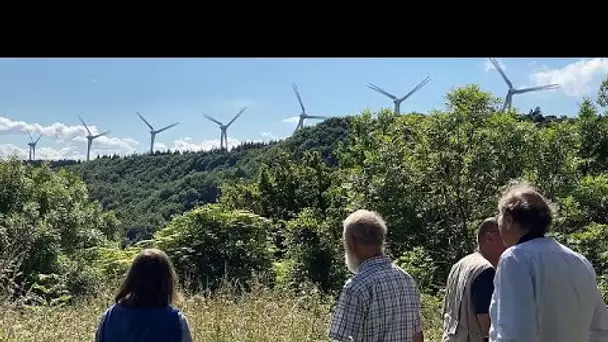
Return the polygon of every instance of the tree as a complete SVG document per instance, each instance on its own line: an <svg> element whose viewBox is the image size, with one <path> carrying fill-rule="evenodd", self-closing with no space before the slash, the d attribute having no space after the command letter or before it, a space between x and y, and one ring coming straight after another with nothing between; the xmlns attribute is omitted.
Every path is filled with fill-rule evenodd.
<svg viewBox="0 0 608 342"><path fill-rule="evenodd" d="M271 270L271 257L268 233L273 230L271 221L255 214L243 211L225 211L218 205L207 205L193 210L175 218L164 228L156 233L154 237L154 245L167 253L173 260L182 280L190 280L193 288L200 286L204 288L216 289L224 278L230 280L237 279L245 283L255 277Z"/></svg>
<svg viewBox="0 0 608 342"><path fill-rule="evenodd" d="M608 75L606 75L606 77L601 84L601 85L598 91L597 98L597 102L601 107L606 108L608 107Z"/></svg>
<svg viewBox="0 0 608 342"><path fill-rule="evenodd" d="M20 295L31 289L46 297L61 297L70 293L81 293L95 290L95 273L86 257L86 250L105 245L116 238L118 223L112 212L103 212L97 203L89 200L86 186L78 177L67 171L54 172L45 164L39 167L35 167L13 160L0 162L0 281L3 273L2 265L11 265L17 277L12 279L12 290L14 295Z"/></svg>

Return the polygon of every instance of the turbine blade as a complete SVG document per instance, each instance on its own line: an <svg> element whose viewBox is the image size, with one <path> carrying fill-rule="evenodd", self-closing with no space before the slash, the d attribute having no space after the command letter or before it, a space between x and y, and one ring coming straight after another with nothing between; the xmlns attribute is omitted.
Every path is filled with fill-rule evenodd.
<svg viewBox="0 0 608 342"><path fill-rule="evenodd" d="M418 84L418 85L402 98L399 100L403 101L412 95L423 87L430 82L430 76L427 76L423 81Z"/></svg>
<svg viewBox="0 0 608 342"><path fill-rule="evenodd" d="M301 107L303 113L305 113L305 107L304 107L302 99L297 86L295 83L292 83L292 87L297 97L299 103Z"/></svg>
<svg viewBox="0 0 608 342"><path fill-rule="evenodd" d="M396 96L391 94L379 87L372 83L369 83L368 85L368 89L369 88L386 96L394 100L398 98Z"/></svg>
<svg viewBox="0 0 608 342"><path fill-rule="evenodd" d="M90 136L91 134L91 132L81 116L78 116L78 118L85 128L89 134Z"/></svg>
<svg viewBox="0 0 608 342"><path fill-rule="evenodd" d="M309 115L307 115L306 118L309 119L327 119L331 117L325 116Z"/></svg>
<svg viewBox="0 0 608 342"><path fill-rule="evenodd" d="M40 139L41 139L42 135L41 133L40 135L36 140L34 143L35 144L37 144Z"/></svg>
<svg viewBox="0 0 608 342"><path fill-rule="evenodd" d="M153 126L138 112L136 112L136 113L143 122L152 130L154 130Z"/></svg>
<svg viewBox="0 0 608 342"><path fill-rule="evenodd" d="M231 125L238 117L240 117L247 108L246 106L242 108L228 124L226 125L227 127Z"/></svg>
<svg viewBox="0 0 608 342"><path fill-rule="evenodd" d="M106 131L97 135L93 136L93 139L109 134L111 131L109 130L107 131Z"/></svg>
<svg viewBox="0 0 608 342"><path fill-rule="evenodd" d="M509 80L504 72L497 61L494 58L490 57L490 60L497 70L501 75L509 87L509 88L513 88L513 86L510 80Z"/></svg>
<svg viewBox="0 0 608 342"><path fill-rule="evenodd" d="M559 84L550 84L548 85L540 86L516 90L517 95L518 94L530 92L534 91L545 90L549 90L556 89L560 87Z"/></svg>
<svg viewBox="0 0 608 342"><path fill-rule="evenodd" d="M156 133L159 133L171 128L179 124L180 123L176 122L172 124L160 129L161 130L156 131Z"/></svg>
<svg viewBox="0 0 608 342"><path fill-rule="evenodd" d="M219 125L222 126L223 124L217 120L208 115L203 113L203 116L207 119L214 122Z"/></svg>
<svg viewBox="0 0 608 342"><path fill-rule="evenodd" d="M34 140L32 136L29 131L30 130L26 130L26 132L30 138L30 141L33 141Z"/></svg>

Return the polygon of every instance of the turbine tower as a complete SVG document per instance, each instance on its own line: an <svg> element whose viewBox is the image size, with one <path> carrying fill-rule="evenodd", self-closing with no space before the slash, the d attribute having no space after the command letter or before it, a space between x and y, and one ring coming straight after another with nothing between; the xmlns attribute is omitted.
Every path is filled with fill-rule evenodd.
<svg viewBox="0 0 608 342"><path fill-rule="evenodd" d="M388 97L392 99L394 104L394 110L395 114L400 115L400 107L401 103L412 95L420 89L430 82L430 76L428 76L408 93L404 96L402 98L398 98L394 95L389 93L376 85L372 83L367 84L369 88Z"/></svg>
<svg viewBox="0 0 608 342"><path fill-rule="evenodd" d="M150 154L154 153L153 147L156 135L179 124L180 123L176 122L172 124L158 130L154 130L154 128L139 112L135 112L139 117L150 129L151 139L150 150Z"/></svg>
<svg viewBox="0 0 608 342"><path fill-rule="evenodd" d="M301 114L299 116L299 120L297 126L295 130L296 131L299 129L303 128L305 119L325 119L329 118L327 116L323 116L309 115L307 114L301 97L297 86L295 83L292 83L292 87L297 97L297 98L302 110Z"/></svg>
<svg viewBox="0 0 608 342"><path fill-rule="evenodd" d="M506 96L505 101L501 110L503 112L508 108L510 108L512 103L512 99L514 95L519 94L535 91L556 89L560 87L559 84L552 84L541 86L519 89L514 88L510 80L509 80L497 61L493 58L489 57L490 60L498 72L499 72L509 88Z"/></svg>
<svg viewBox="0 0 608 342"><path fill-rule="evenodd" d="M232 120L225 125L221 122L217 120L206 114L202 114L205 118L218 124L221 130L220 141L220 148L223 149L227 150L228 148L227 128L239 117L241 116L243 112L248 108L245 106L234 116Z"/></svg>
<svg viewBox="0 0 608 342"><path fill-rule="evenodd" d="M111 132L112 131L106 131L102 133L95 135L93 135L84 121L80 115L78 118L85 128L89 134L86 136L87 140L87 151L86 160L89 161L90 159L90 152L93 140L100 137L105 135Z"/></svg>
<svg viewBox="0 0 608 342"><path fill-rule="evenodd" d="M35 141L29 131L26 131L28 135L30 138L30 142L28 143L29 149L29 161L35 160L36 145L41 138L42 137L42 133Z"/></svg>

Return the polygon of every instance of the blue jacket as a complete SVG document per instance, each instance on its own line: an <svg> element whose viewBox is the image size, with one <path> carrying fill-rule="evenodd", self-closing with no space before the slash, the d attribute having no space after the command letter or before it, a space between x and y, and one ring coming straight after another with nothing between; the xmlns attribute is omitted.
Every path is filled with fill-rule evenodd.
<svg viewBox="0 0 608 342"><path fill-rule="evenodd" d="M183 316L179 310L171 306L155 309L135 309L124 306L120 304L115 304L106 310L99 325L96 338L96 342L181 342L183 333L182 324Z"/></svg>

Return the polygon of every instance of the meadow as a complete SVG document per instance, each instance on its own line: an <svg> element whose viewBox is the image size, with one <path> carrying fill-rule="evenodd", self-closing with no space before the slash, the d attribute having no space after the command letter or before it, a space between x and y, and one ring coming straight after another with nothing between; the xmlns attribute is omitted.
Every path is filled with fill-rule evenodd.
<svg viewBox="0 0 608 342"><path fill-rule="evenodd" d="M329 327L330 311L333 300L313 289L297 292L281 290L273 290L260 286L255 287L249 292L238 295L232 286L224 286L215 295L195 294L185 295L178 307L183 310L188 319L194 341L221 342L309 342L329 341L327 334ZM96 327L100 316L112 301L112 292L107 290L95 297L81 298L69 305L56 307L50 306L23 308L19 309L6 304L0 308L3 313L0 323L0 341L25 342L35 341L44 342L72 342L93 341ZM423 301L424 330L427 341L440 341L440 302L437 298L425 295Z"/></svg>

